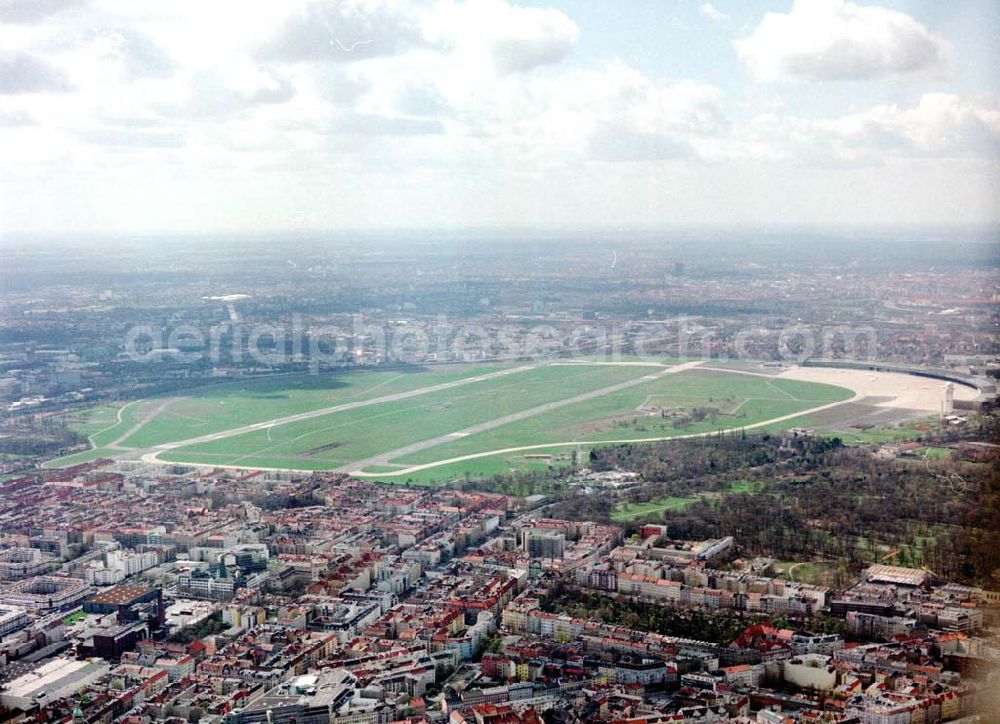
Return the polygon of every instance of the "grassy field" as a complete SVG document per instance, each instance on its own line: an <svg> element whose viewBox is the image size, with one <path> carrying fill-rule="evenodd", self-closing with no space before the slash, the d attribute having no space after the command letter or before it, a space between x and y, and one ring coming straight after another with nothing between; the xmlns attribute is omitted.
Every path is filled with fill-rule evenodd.
<svg viewBox="0 0 1000 724"><path fill-rule="evenodd" d="M830 431L824 434L841 438L846 443L879 443L902 442L914 439L920 436L923 432L910 426L876 427L863 430L851 429Z"/></svg>
<svg viewBox="0 0 1000 724"><path fill-rule="evenodd" d="M107 428L114 426L117 422L117 412L121 405L106 404L83 410L78 413L74 413L67 418L67 422L73 430L84 435L91 435Z"/></svg>
<svg viewBox="0 0 1000 724"><path fill-rule="evenodd" d="M947 459L951 457L954 452L951 448L937 447L929 446L931 447L924 447L917 451L918 454L929 459Z"/></svg>
<svg viewBox="0 0 1000 724"><path fill-rule="evenodd" d="M641 376L649 372L644 368L591 366L554 367L535 368L509 375L398 401L380 403L214 441L184 447L161 456L165 460L188 462L210 461L224 464L273 467L305 465L318 468L339 466L437 436L444 435L506 415Z"/></svg>
<svg viewBox="0 0 1000 724"><path fill-rule="evenodd" d="M107 457L113 454L114 451L103 447L99 447L55 459L44 464L43 467L52 468L67 467L93 461L102 457Z"/></svg>
<svg viewBox="0 0 1000 724"><path fill-rule="evenodd" d="M10 473L0 474L0 483L3 483L7 481L25 476L28 473L24 472L18 472L16 473Z"/></svg>
<svg viewBox="0 0 1000 724"><path fill-rule="evenodd" d="M828 586L833 585L833 578L835 571L835 565L831 562L822 562L786 560L777 562L774 567L774 571L777 577L796 582L817 585Z"/></svg>
<svg viewBox="0 0 1000 724"><path fill-rule="evenodd" d="M244 425L347 403L371 399L494 372L502 368L494 366L456 365L429 370L420 367L392 371L356 370L314 376L310 375L239 381L207 386L186 392L183 396L149 398L127 408L123 422L105 433L96 442L103 444L129 431L141 417L160 408L154 417L120 443L123 447L144 448L230 429Z"/></svg>
<svg viewBox="0 0 1000 724"><path fill-rule="evenodd" d="M722 492L708 491L693 496L681 497L666 497L643 503L620 503L611 515L611 519L616 522L627 522L672 510L682 510L700 498L721 496ZM766 485L766 481L742 479L733 483L723 492L736 494L743 493L757 493Z"/></svg>
<svg viewBox="0 0 1000 724"><path fill-rule="evenodd" d="M82 611L77 611L63 618L63 623L67 625L71 625L81 620L85 619L88 615L87 613L81 610Z"/></svg>
<svg viewBox="0 0 1000 724"><path fill-rule="evenodd" d="M467 478L474 479L482 479L514 472L544 471L552 468L570 467L570 454L567 448L553 448L546 450L531 450L535 454L549 453L553 455L551 463L537 458L526 458L523 454L513 453L483 457L465 461L437 466L399 476L386 475L379 478L387 482L412 482L421 484L440 483ZM581 458L585 460L589 449L583 448Z"/></svg>
<svg viewBox="0 0 1000 724"><path fill-rule="evenodd" d="M77 429L89 435L97 448L53 462L62 466L82 462L118 450L141 450L344 404L357 406L159 452L164 461L256 467L331 469L373 459L365 472L390 481L430 482L565 465L574 446L582 452L601 441L675 437L741 427L849 398L852 392L835 386L692 369L664 375L665 367L652 365L554 364L529 367L485 379L477 378L505 369L499 366L458 365L410 370L362 370L319 376L287 376L210 385L180 394L137 400L122 407L102 406L77 419ZM560 444L553 462L524 456L547 450L503 450ZM450 459L492 452L496 453L459 462ZM425 389L456 381L462 383L445 389ZM440 463L433 468L411 471L408 467ZM402 393L410 395L401 400L378 399ZM618 384L631 384L626 389L604 390ZM434 447L410 447L433 440ZM587 399L576 400L577 395L597 393Z"/></svg>
<svg viewBox="0 0 1000 724"><path fill-rule="evenodd" d="M849 391L833 386L693 370L689 370L619 392L554 410L489 431L469 436L414 454L398 458L395 462L418 464L470 454L478 451L566 441L591 442L605 440L627 440L654 437L668 437L709 432L751 424L831 402L847 399L852 395ZM634 412L651 397L661 401L669 399L673 409L691 410L696 407L741 406L735 414L717 416L677 427L671 418Z"/></svg>
<svg viewBox="0 0 1000 724"><path fill-rule="evenodd" d="M839 437L844 443L872 444L902 442L919 438L928 428L938 425L937 417L926 417L895 424L878 424L861 429L838 423L829 419L839 414L846 418L851 417L851 410L862 407L849 403L824 413L813 415L804 415L767 428L775 430L789 427L810 428L816 429L817 433L827 437Z"/></svg>
<svg viewBox="0 0 1000 724"><path fill-rule="evenodd" d="M627 522L663 512L669 510L682 510L696 500L698 497L667 497L643 503L627 503L616 508L611 515L612 522Z"/></svg>
<svg viewBox="0 0 1000 724"><path fill-rule="evenodd" d="M729 493L757 493L761 491L766 484L766 482L761 480L755 480L743 479L731 485L728 490Z"/></svg>
<svg viewBox="0 0 1000 724"><path fill-rule="evenodd" d="M134 401L123 405L116 409L110 421L106 424L91 432L85 432L93 444L100 446L106 445L115 441L123 434L137 424L138 420L136 414L141 401Z"/></svg>

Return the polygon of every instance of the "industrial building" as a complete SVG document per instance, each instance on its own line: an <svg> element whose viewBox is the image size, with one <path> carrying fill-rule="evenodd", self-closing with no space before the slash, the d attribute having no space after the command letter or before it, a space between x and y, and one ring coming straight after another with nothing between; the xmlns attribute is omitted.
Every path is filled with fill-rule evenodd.
<svg viewBox="0 0 1000 724"><path fill-rule="evenodd" d="M83 610L88 613L103 614L117 613L119 623L134 622L143 618L149 621L152 629L159 628L164 619L162 596L160 589L140 586L117 586L96 593L84 601Z"/></svg>
<svg viewBox="0 0 1000 724"><path fill-rule="evenodd" d="M58 700L69 695L90 682L97 680L108 672L110 667L106 662L96 659L77 660L72 658L61 657L53 659L7 683L0 695L0 705L16 710L27 711L36 706L43 706L48 702Z"/></svg>

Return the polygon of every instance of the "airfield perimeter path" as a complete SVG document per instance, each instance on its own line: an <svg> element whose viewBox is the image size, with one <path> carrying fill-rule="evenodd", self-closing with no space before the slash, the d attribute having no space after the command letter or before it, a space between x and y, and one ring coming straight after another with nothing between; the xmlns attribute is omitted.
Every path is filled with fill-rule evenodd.
<svg viewBox="0 0 1000 724"><path fill-rule="evenodd" d="M184 440L166 443L142 450L133 451L132 455L147 463L164 463L158 456L167 451L191 445L214 441L268 428L377 404L396 401L534 369L541 365L524 365L518 367L366 400L342 404L264 421ZM669 366L656 363L645 363L641 365L662 369L659 372L532 408L436 438L418 443L344 466L338 470L345 472L376 464L387 457L395 457L425 449L475 432L479 432L522 419L562 406L609 394L699 365L698 361ZM223 465L205 465L220 468L247 468L247 465ZM587 362L562 363L563 364L591 364Z"/></svg>
<svg viewBox="0 0 1000 724"><path fill-rule="evenodd" d="M474 459L518 452L559 447L658 442L707 437L719 434L715 431L662 437L636 438L604 440L566 441L514 447L481 452L441 460L430 463L415 465L387 473L363 473L357 466L362 463L368 465L374 464L365 460L342 469L360 477L397 477L401 475L407 475L427 469ZM856 393L852 398L822 405L817 407L799 411L759 422L740 426L734 429L747 430L787 421L859 400L864 396ZM384 456L377 456L380 462ZM453 440L455 436L445 436ZM693 366L699 363L688 363ZM396 451L389 455L395 455Z"/></svg>
<svg viewBox="0 0 1000 724"><path fill-rule="evenodd" d="M214 441L247 433L266 429L270 427L297 422L340 412L388 402L393 402L486 380L534 369L537 365L528 365L475 376L407 391L364 400L327 407L246 425L179 441L161 444L148 448L142 456L143 461L158 463L162 462L155 457L163 452L181 447Z"/></svg>
<svg viewBox="0 0 1000 724"><path fill-rule="evenodd" d="M126 439L140 430L141 428L152 420L180 398L181 397L170 397L165 400L143 416L138 422L114 440L103 446L104 447L117 450L126 449L121 445ZM121 414L125 407L119 409L117 416L120 424L121 420ZM92 445L95 444L91 436L90 441Z"/></svg>
<svg viewBox="0 0 1000 724"><path fill-rule="evenodd" d="M654 373L562 399L546 403L507 415L454 432L414 443L342 466L337 471L352 474L372 465L388 465L391 460L474 434L486 431L547 412L551 410L614 393L637 385L649 383L669 374L674 374L700 365L702 361L694 361L671 366ZM588 364L584 362L575 364Z"/></svg>
<svg viewBox="0 0 1000 724"><path fill-rule="evenodd" d="M701 360L670 366L654 363L641 364L662 369L655 373L531 408L451 433L415 443L340 467L337 471L363 477L396 477L450 464L497 455L558 447L589 445L655 442L714 436L718 431L669 436L605 440L563 441L490 450L406 467L391 472L363 473L364 468L376 465L392 465L391 460L480 432L518 421L564 406L606 395L695 367L711 371L733 372L733 370L704 366ZM527 365L367 400L343 404L265 421L132 452L146 463L164 463L157 456L166 451L190 445L217 440L267 428L376 404L395 401L533 369L540 365ZM741 429L752 429L783 422L857 401L866 395L856 391L853 397L742 426ZM288 467L275 468L245 465L183 463L200 467L227 469L284 470ZM754 376L771 377L767 373L741 372ZM602 364L598 362L551 363L552 364Z"/></svg>

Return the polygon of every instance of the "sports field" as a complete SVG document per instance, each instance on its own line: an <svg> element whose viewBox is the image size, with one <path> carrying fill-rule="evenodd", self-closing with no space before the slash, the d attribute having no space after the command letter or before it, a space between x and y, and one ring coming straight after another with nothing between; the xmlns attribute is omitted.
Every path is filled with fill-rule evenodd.
<svg viewBox="0 0 1000 724"><path fill-rule="evenodd" d="M52 463L64 465L100 456L233 467L341 471L386 480L423 482L566 465L573 450L579 456L597 444L713 434L716 430L775 424L806 412L828 409L852 398L852 390L828 384L704 368L701 363L665 360L637 363L550 362L501 365L456 365L400 370L362 370L314 376L288 376L211 385L181 394L134 401L118 408L100 407L78 420L79 429L90 437L93 449Z"/></svg>

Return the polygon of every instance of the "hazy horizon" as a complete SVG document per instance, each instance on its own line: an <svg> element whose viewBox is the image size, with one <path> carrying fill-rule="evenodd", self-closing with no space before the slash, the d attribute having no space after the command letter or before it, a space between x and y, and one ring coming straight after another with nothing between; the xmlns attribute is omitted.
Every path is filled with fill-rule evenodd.
<svg viewBox="0 0 1000 724"><path fill-rule="evenodd" d="M201 231L168 230L139 232L57 231L0 231L0 242L10 249L29 247L40 240L71 246L129 245L135 243L175 242L179 240L228 242L243 241L266 243L275 239L314 242L341 242L404 243L416 237L427 243L490 241L517 243L544 240L556 243L615 239L623 243L646 243L657 237L684 242L690 241L772 243L783 241L802 243L820 238L833 242L872 241L876 243L949 243L994 244L1000 240L1000 222L989 223L914 225L896 224L820 225L718 225L600 226L594 227L542 226L485 227L481 226L313 228Z"/></svg>

